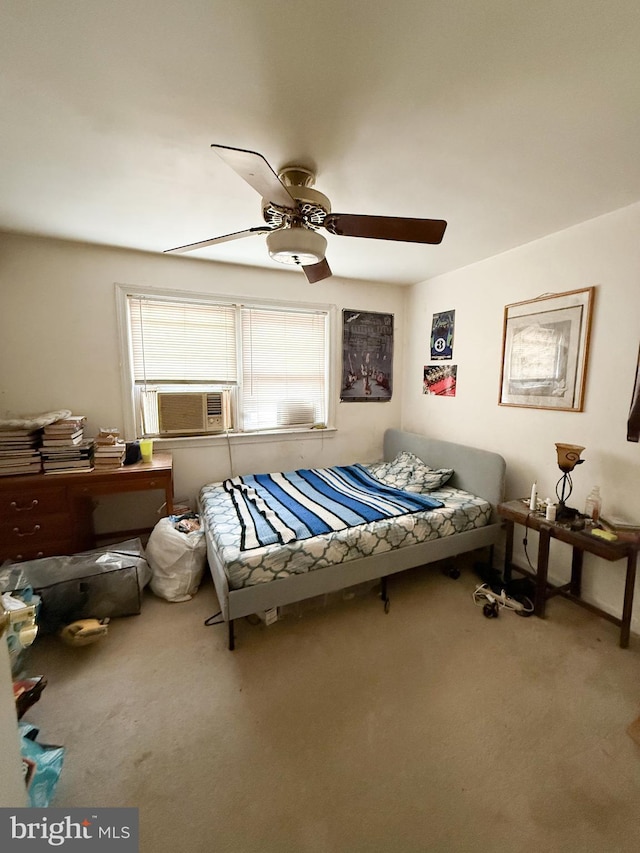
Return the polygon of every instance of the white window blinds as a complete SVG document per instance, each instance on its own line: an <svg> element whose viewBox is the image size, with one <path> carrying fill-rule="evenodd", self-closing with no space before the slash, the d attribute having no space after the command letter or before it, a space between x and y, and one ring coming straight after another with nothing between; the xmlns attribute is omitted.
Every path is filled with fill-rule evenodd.
<svg viewBox="0 0 640 853"><path fill-rule="evenodd" d="M128 301L134 379L136 383L191 382L218 383L237 383L236 311L235 306L148 298L130 297Z"/></svg>
<svg viewBox="0 0 640 853"><path fill-rule="evenodd" d="M326 420L326 396L327 355L325 346L327 317L325 312L318 312L245 307L242 311L242 378L241 407L245 431L308 425Z"/></svg>
<svg viewBox="0 0 640 853"><path fill-rule="evenodd" d="M236 385L237 393L233 396L234 430L245 431L284 429L326 422L329 393L329 308L280 304L236 305L177 295L128 293L126 298L136 429L148 434L158 434L158 404L156 394L184 390L202 393Z"/></svg>

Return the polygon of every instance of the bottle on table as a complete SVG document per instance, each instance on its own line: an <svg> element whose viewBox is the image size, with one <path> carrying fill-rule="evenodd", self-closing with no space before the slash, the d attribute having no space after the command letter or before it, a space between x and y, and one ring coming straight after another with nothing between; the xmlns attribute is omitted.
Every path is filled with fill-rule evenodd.
<svg viewBox="0 0 640 853"><path fill-rule="evenodd" d="M600 519L602 503L599 486L594 486L587 497L585 504L585 516L592 519L593 522L597 523Z"/></svg>

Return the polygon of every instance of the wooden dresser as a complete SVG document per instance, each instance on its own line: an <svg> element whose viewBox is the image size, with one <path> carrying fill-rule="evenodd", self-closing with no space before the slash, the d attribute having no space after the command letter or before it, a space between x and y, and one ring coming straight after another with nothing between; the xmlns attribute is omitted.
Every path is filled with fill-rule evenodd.
<svg viewBox="0 0 640 853"><path fill-rule="evenodd" d="M0 563L6 560L19 561L51 556L72 554L94 547L96 543L93 525L93 501L96 496L136 491L162 490L165 494L166 513L171 514L173 510L173 482L172 459L170 454L156 453L150 462L142 462L108 471L100 471L26 475L0 477ZM123 539L144 531L122 531Z"/></svg>

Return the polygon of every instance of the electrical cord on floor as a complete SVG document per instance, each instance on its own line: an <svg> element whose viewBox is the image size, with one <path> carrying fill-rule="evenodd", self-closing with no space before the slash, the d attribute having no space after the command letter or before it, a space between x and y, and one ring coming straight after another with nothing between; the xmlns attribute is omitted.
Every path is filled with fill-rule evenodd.
<svg viewBox="0 0 640 853"><path fill-rule="evenodd" d="M498 594L486 584L477 587L472 594L472 598L475 605L485 607L488 605L498 612L496 608L513 610L521 615L530 615L534 610L534 603L528 598L523 596L516 598L508 595L503 588Z"/></svg>
<svg viewBox="0 0 640 853"><path fill-rule="evenodd" d="M529 557L527 548L528 542L528 525L529 519L534 513L534 511L530 510L527 515L525 522L525 534L523 540L524 551L527 562L532 571L536 574L537 569L533 566Z"/></svg>

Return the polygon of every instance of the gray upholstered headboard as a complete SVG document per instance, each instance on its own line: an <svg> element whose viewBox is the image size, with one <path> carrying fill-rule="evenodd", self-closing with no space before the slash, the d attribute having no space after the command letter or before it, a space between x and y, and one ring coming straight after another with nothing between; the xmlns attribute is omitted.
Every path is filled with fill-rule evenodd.
<svg viewBox="0 0 640 853"><path fill-rule="evenodd" d="M495 508L504 498L506 464L504 458L496 453L452 442L428 438L421 435L391 428L384 433L384 459L391 461L401 450L409 451L433 468L454 468L454 475L449 482L453 486L489 500L494 508L494 521L496 516Z"/></svg>

